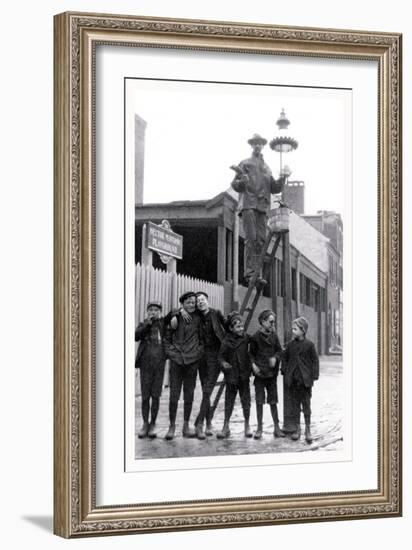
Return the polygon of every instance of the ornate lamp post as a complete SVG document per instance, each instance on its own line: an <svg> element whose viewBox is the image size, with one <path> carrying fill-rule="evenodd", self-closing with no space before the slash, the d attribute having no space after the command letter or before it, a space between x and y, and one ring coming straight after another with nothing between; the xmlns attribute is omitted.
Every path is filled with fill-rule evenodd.
<svg viewBox="0 0 412 550"><path fill-rule="evenodd" d="M282 234L282 247L283 263L282 261L284 284L284 305L283 310L284 332L284 337L285 341L289 340L291 333L292 308L291 281L290 254L289 227L289 209L283 201L279 201L279 208L276 209L273 218L274 230ZM280 173L286 176L286 181L292 172L287 165L283 166L283 155L291 152L297 149L298 143L296 139L286 135L281 135L274 138L270 141L270 146L273 151L279 153L280 161ZM276 123L280 131L287 131L291 121L287 118L284 108L281 113Z"/></svg>
<svg viewBox="0 0 412 550"><path fill-rule="evenodd" d="M284 223L285 229L280 228L275 231L281 232L282 246L282 267L284 284L283 313L284 341L286 342L291 339L292 305L291 270L290 253L289 224ZM271 140L270 145L271 149L278 153L280 157L280 173L286 176L286 182L292 171L287 165L283 166L283 154L289 153L297 149L298 143L293 137L282 135ZM285 398L284 405L284 424L283 429L287 432L293 431L296 427L294 421L293 412L287 404L291 401ZM280 115L276 123L280 130L288 130L290 122L286 115L283 108ZM280 221L286 216L283 211L287 211L287 218L289 218L289 209L283 201L279 201L279 207L275 210ZM284 394L286 395L289 390L284 383ZM277 300L275 292L274 303ZM296 300L299 301L299 296L296 296Z"/></svg>
<svg viewBox="0 0 412 550"><path fill-rule="evenodd" d="M271 140L270 145L271 149L279 153L280 155L280 174L285 174L284 169L282 165L283 155L284 153L288 153L292 151L297 149L298 143L295 139L289 136L278 136ZM282 109L281 113L276 123L280 131L281 130L287 130L290 124L290 120L286 116L284 109Z"/></svg>

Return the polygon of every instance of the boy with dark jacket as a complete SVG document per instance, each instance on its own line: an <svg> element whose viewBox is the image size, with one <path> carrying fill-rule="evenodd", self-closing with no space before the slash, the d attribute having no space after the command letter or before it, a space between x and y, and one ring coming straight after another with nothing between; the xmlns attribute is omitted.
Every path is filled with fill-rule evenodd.
<svg viewBox="0 0 412 550"><path fill-rule="evenodd" d="M248 349L249 343L249 337L244 331L244 327L242 318L239 313L234 312L228 315L227 323L228 331L225 337L219 352L219 360L224 372L226 385L225 394L225 409L224 424L222 430L217 433L217 437L221 439L229 437L230 433L229 423L233 410L237 393L239 392L244 418L244 431L245 437L251 437L252 433L249 426L250 408L251 402L249 381L251 372L251 362Z"/></svg>
<svg viewBox="0 0 412 550"><path fill-rule="evenodd" d="M165 342L165 349L166 355L170 360L170 375L169 418L170 424L165 439L170 440L174 439L178 404L183 385L184 409L184 420L182 433L184 437L195 437L196 433L188 426L192 409L199 362L203 355L204 351L200 320L199 315L195 313L196 303L196 296L194 292L186 292L179 299L184 311L179 313L172 321L172 328L166 331ZM191 318L189 323L185 318L188 314Z"/></svg>
<svg viewBox="0 0 412 550"><path fill-rule="evenodd" d="M293 338L287 345L282 358L282 373L284 377L285 384L288 388L291 401L292 414L297 427L295 432L291 436L293 440L297 440L301 437L300 418L300 412L302 407L305 421L305 439L308 444L312 443L311 426L311 403L312 387L314 383L319 377L319 361L315 346L311 341L306 338L306 334L308 329L308 321L303 317L299 317L292 322L292 330Z"/></svg>
<svg viewBox="0 0 412 550"><path fill-rule="evenodd" d="M213 431L211 421L211 409L210 398L217 381L220 371L220 365L218 359L218 354L225 335L225 320L221 311L210 307L208 300L208 294L203 291L196 293L196 303L197 311L201 321L201 325L204 344L204 354L200 361L199 368L199 374L202 390L202 400L199 412L195 422L196 432L196 436L200 439L205 439L206 436L213 435ZM206 431L203 430L203 426L206 419Z"/></svg>
<svg viewBox="0 0 412 550"><path fill-rule="evenodd" d="M155 301L150 301L147 305L147 317L143 322L139 324L135 331L135 341L140 343L137 353L135 367L140 369L140 376L142 403L142 409L143 425L141 429L138 433L138 438L143 438L148 437L152 438L156 437L155 424L159 409L160 398L162 390L165 362L166 358L164 348L165 318L161 317L162 307L162 303ZM149 413L151 413L150 422L149 421Z"/></svg>
<svg viewBox="0 0 412 550"><path fill-rule="evenodd" d="M260 326L256 333L251 337L250 344L250 353L252 360L252 369L255 375L254 382L258 426L254 436L255 439L261 439L263 430L263 405L267 402L270 406L271 413L274 425L274 437L285 437L279 426L279 421L277 405L278 401L277 380L279 369L280 357L282 350L275 328L276 322L276 318L273 310L264 310L259 314L258 319Z"/></svg>

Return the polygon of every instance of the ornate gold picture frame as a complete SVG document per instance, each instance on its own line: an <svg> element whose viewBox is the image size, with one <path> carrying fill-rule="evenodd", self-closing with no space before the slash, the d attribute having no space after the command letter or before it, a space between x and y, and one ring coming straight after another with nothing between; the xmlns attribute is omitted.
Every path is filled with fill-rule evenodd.
<svg viewBox="0 0 412 550"><path fill-rule="evenodd" d="M54 183L54 297L54 532L64 537L266 525L286 523L399 516L401 512L401 202L401 88L402 38L399 34L341 30L286 27L226 22L180 20L117 15L66 13L55 16L54 39L55 62ZM377 135L373 136L376 141L377 236L372 246L377 248L377 301L377 395L370 397L377 402L376 487L339 491L265 495L258 490L256 496L219 497L188 500L142 501L136 493L134 501L101 503L97 498L100 480L95 464L101 458L96 442L96 425L99 419L96 353L96 317L99 307L96 291L96 243L99 239L96 223L96 196L100 192L96 169L96 85L99 77L95 49L104 45L136 51L143 47L169 51L214 52L222 56L235 53L251 60L258 56L344 61L348 63L370 60L376 64Z"/></svg>

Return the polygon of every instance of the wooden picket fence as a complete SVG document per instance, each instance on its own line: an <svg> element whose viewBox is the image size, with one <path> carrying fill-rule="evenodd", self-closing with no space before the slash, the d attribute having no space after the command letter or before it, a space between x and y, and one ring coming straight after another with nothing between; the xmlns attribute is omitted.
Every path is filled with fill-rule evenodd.
<svg viewBox="0 0 412 550"><path fill-rule="evenodd" d="M140 322L145 318L147 304L149 300L156 300L161 302L163 306L163 313L165 314L174 308L179 307L179 296L188 291L204 291L208 294L210 306L217 309L224 310L224 290L223 285L212 283L180 274L166 272L147 265L141 265L139 262L136 266L135 277L135 316L136 324Z"/></svg>

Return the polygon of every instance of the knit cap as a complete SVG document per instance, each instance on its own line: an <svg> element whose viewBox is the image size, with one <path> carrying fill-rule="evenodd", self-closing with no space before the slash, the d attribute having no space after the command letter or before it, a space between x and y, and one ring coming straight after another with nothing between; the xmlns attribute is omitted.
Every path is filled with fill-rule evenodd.
<svg viewBox="0 0 412 550"><path fill-rule="evenodd" d="M297 325L306 335L308 328L308 322L306 318L302 316L293 320L293 324Z"/></svg>

